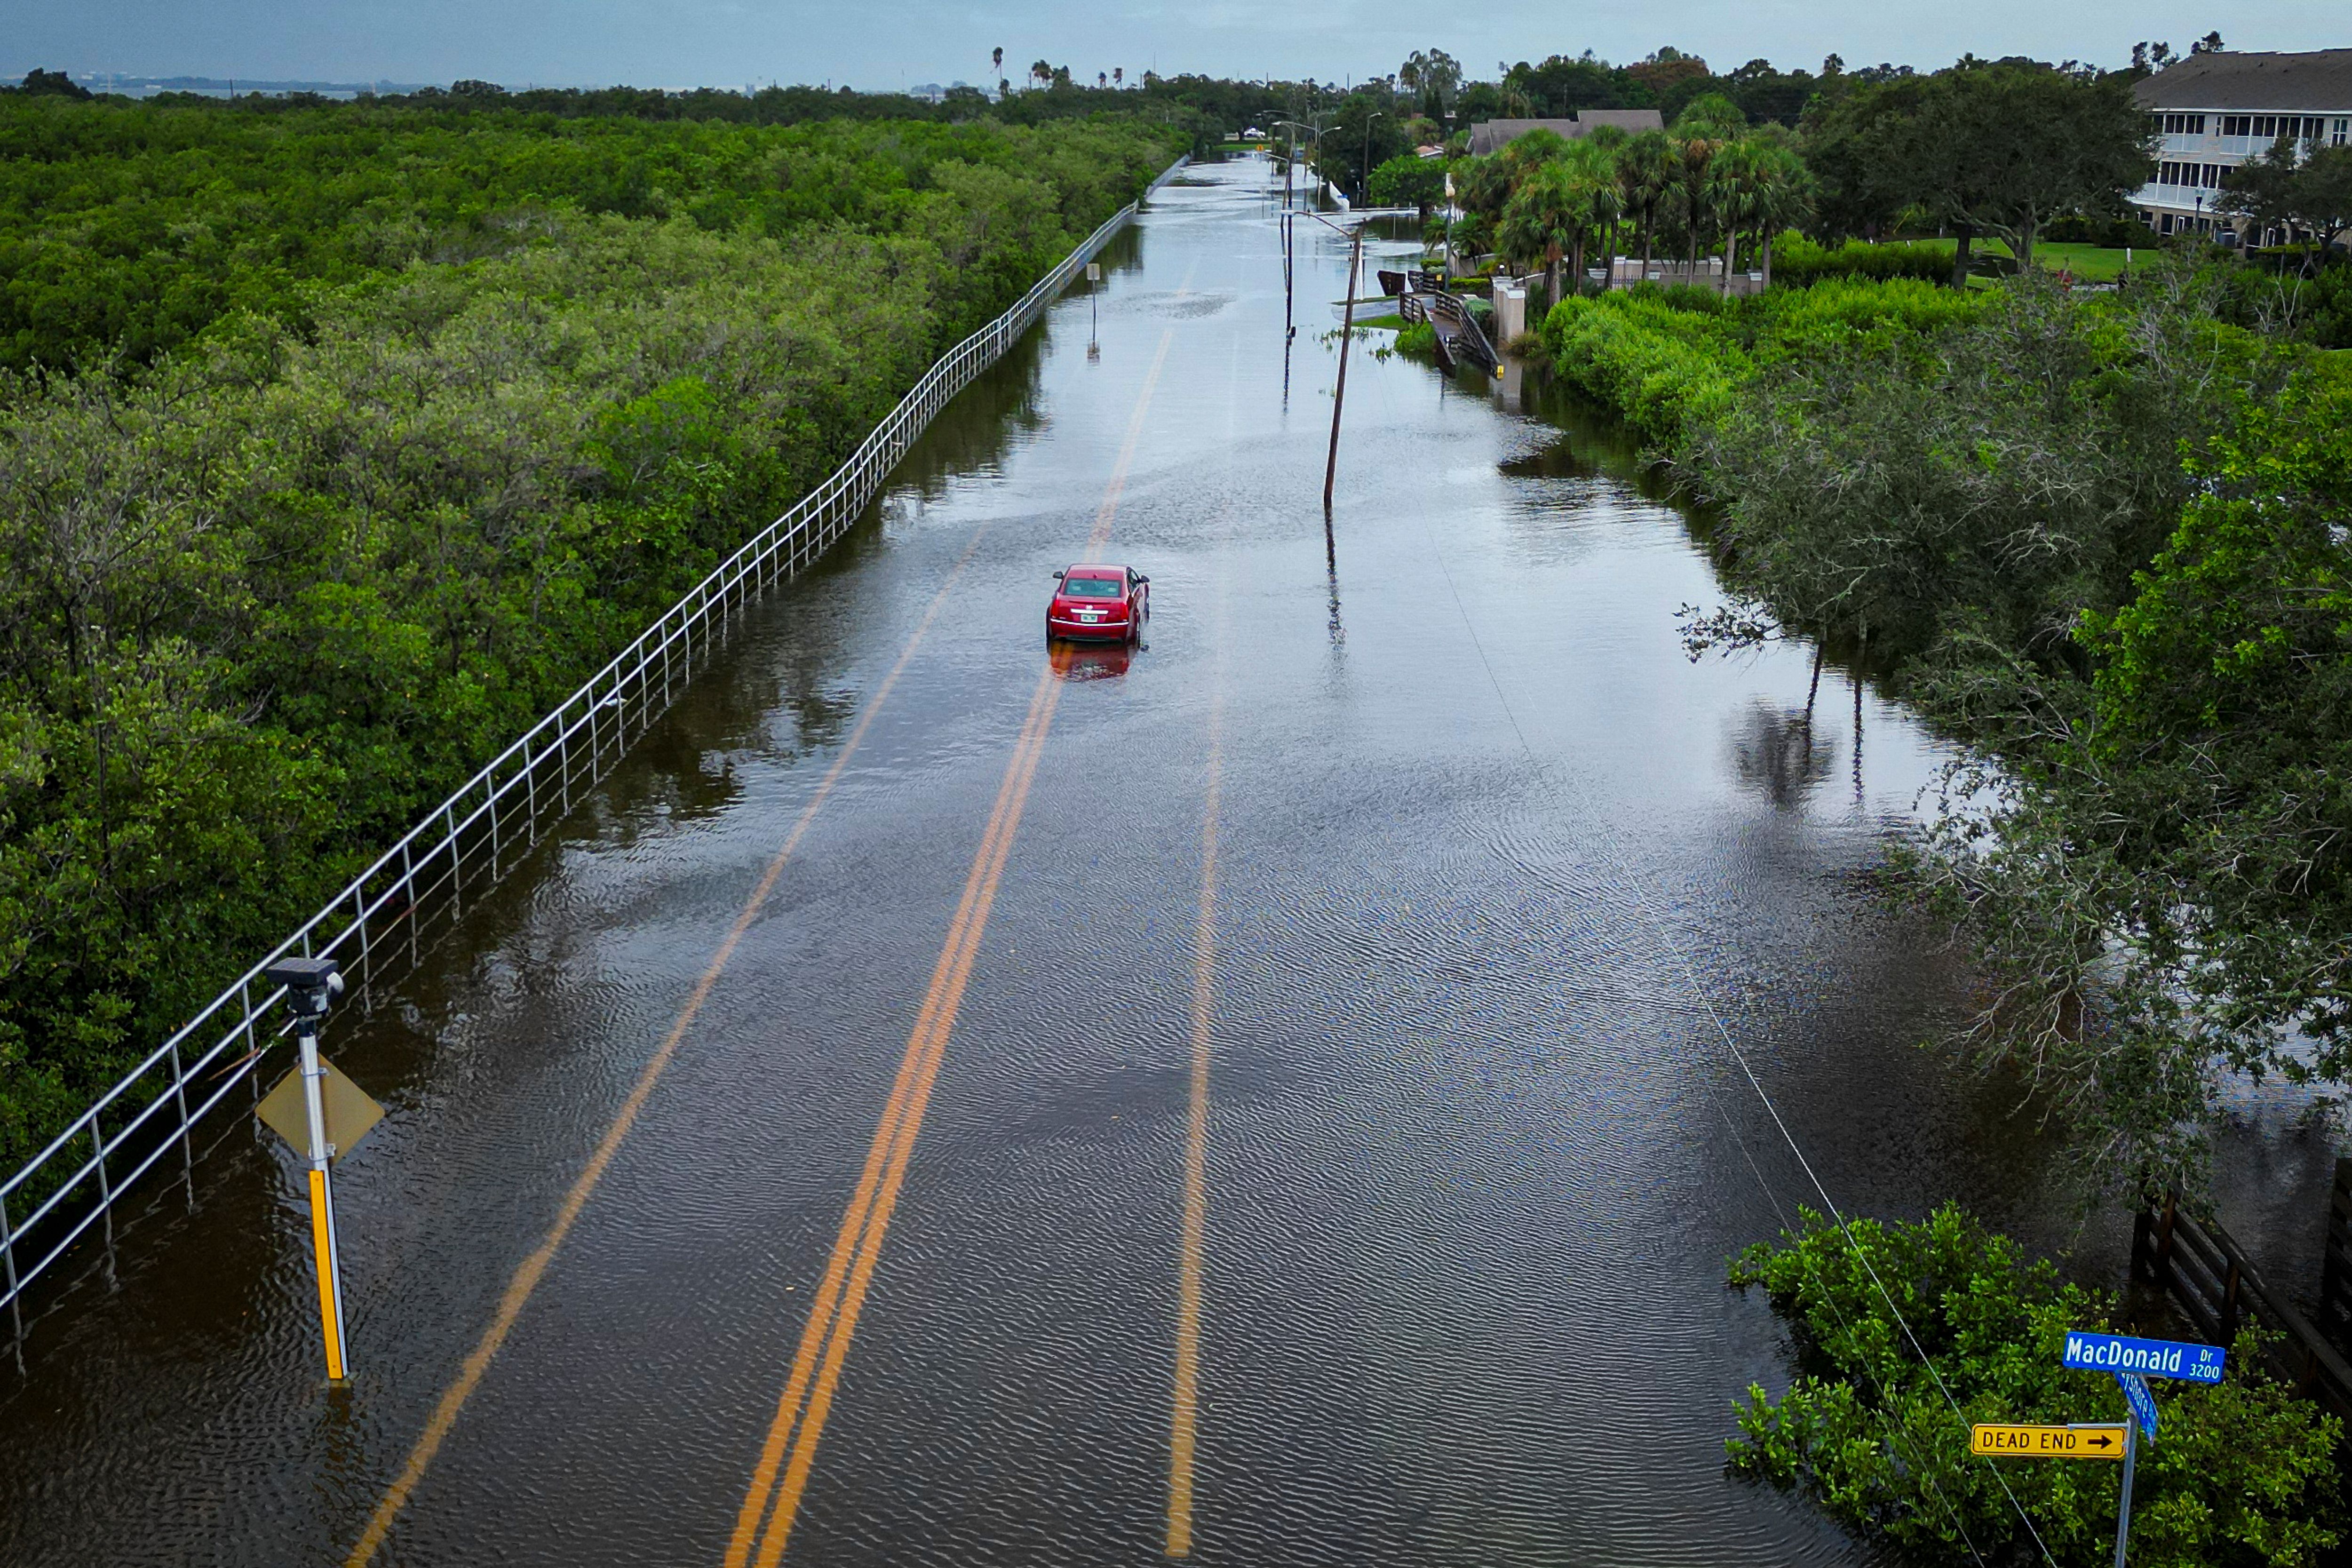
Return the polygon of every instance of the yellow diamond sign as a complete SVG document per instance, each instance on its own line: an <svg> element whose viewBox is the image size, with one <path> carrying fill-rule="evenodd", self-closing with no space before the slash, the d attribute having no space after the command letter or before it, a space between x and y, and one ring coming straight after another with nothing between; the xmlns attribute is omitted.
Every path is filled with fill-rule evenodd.
<svg viewBox="0 0 2352 1568"><path fill-rule="evenodd" d="M319 1060L324 1074L320 1083L326 1141L335 1160L349 1152L383 1116L383 1109L322 1057ZM308 1134L302 1080L299 1067L288 1072L256 1108L257 1116L299 1152L308 1154Z"/></svg>

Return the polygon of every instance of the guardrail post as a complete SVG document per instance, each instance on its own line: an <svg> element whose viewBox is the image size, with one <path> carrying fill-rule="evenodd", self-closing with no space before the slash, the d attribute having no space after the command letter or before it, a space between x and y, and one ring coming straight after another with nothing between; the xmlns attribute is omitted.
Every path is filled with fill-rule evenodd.
<svg viewBox="0 0 2352 1568"><path fill-rule="evenodd" d="M363 1010L372 1010L372 997L370 988L373 977L372 947L368 926L367 901L363 885L355 885L353 890L353 925L357 930L360 947L361 987L361 1003Z"/></svg>
<svg viewBox="0 0 2352 1568"><path fill-rule="evenodd" d="M179 1140L182 1144L187 1209L193 1213L196 1207L194 1192L191 1124L185 1091L185 1076L182 1064L178 1041L175 1037L171 1044L171 1059L176 1103L180 1119Z"/></svg>
<svg viewBox="0 0 2352 1568"><path fill-rule="evenodd" d="M5 1260L5 1273L12 1320L12 1344L15 1362L20 1376L24 1375L23 1342L24 1331L20 1287L14 1253L15 1236L8 1217L5 1194L0 1194L0 1260Z"/></svg>
<svg viewBox="0 0 2352 1568"><path fill-rule="evenodd" d="M402 843L403 867L402 886L408 900L405 914L409 935L412 968L419 960L421 952L418 931L422 916L415 889L413 838L406 838Z"/></svg>
<svg viewBox="0 0 2352 1568"><path fill-rule="evenodd" d="M452 860L452 882L453 922L462 918L463 864L455 820L453 805L445 803L444 812L445 836Z"/></svg>
<svg viewBox="0 0 2352 1568"><path fill-rule="evenodd" d="M89 1123L94 1147L94 1169L99 1184L106 1266L105 1270L109 1289L119 1289L119 1283L114 1249L114 1234L111 1220L111 1194L105 1166L106 1149L102 1134L101 1119L93 1113Z"/></svg>

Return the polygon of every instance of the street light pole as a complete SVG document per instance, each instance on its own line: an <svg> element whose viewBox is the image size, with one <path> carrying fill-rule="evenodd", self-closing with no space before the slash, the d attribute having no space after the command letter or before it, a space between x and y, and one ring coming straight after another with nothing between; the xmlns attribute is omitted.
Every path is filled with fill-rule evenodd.
<svg viewBox="0 0 2352 1568"><path fill-rule="evenodd" d="M1365 146L1362 178L1360 193L1366 205L1370 205L1370 183L1371 170L1370 156L1373 121L1384 117L1381 112L1369 112L1366 126Z"/></svg>

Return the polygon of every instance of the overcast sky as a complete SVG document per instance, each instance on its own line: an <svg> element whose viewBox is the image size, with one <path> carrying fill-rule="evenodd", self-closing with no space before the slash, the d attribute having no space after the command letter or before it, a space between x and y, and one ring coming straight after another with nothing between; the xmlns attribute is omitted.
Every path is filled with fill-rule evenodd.
<svg viewBox="0 0 2352 1568"><path fill-rule="evenodd" d="M1475 77L1492 76L1496 63L1590 49L1621 63L1670 43L1724 70L1759 55L1784 67L1815 67L1832 50L1853 66L1885 60L1934 68L1967 52L2122 64L2137 38L2168 39L2178 49L2217 26L2231 48L2287 50L2352 46L2352 6L2342 0L2254 0L2231 5L1979 0L1964 5L1880 0L1669 0L1584 6L1543 0L1490 0L1476 5L1349 0L1299 5L1257 0L1031 0L1019 5L986 0L0 0L0 68L272 79L444 82L470 76L508 84L622 82L667 87L808 81L885 90L923 82L988 81L990 48L1003 46L1011 78L1041 57L1087 78L1109 69L1336 79L1389 72L1413 48L1444 48Z"/></svg>

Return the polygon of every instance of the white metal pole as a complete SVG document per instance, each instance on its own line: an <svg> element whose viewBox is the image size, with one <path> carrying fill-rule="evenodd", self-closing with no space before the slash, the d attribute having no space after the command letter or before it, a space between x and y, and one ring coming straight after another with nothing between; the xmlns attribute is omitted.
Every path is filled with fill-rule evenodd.
<svg viewBox="0 0 2352 1568"><path fill-rule="evenodd" d="M2132 1500L2138 1419L2135 1413L2126 1415L2126 1451L2124 1455L2115 1553L2115 1568L2125 1568L2126 1546Z"/></svg>

